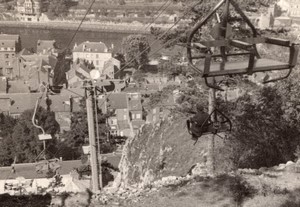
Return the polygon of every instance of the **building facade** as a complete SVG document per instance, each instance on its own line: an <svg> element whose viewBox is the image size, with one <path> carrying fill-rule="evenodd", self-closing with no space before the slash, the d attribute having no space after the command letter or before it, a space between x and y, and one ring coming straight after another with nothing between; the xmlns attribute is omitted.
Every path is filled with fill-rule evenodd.
<svg viewBox="0 0 300 207"><path fill-rule="evenodd" d="M87 41L80 44L79 45L75 44L73 51L73 62L78 62L78 60L85 60L89 62L90 64L94 65L95 69L100 70L98 71L102 74L105 62L111 59L113 54L109 52L107 47L104 43L100 42L91 42Z"/></svg>
<svg viewBox="0 0 300 207"><path fill-rule="evenodd" d="M17 9L19 16L20 20L27 21L39 21L39 19L41 15L42 5L42 1L40 0L18 0L17 3Z"/></svg>
<svg viewBox="0 0 300 207"><path fill-rule="evenodd" d="M14 35L0 34L0 77L3 76L12 79L18 75L17 70L16 72L18 62L17 59L17 54L21 49L21 43L20 36L18 35Z"/></svg>

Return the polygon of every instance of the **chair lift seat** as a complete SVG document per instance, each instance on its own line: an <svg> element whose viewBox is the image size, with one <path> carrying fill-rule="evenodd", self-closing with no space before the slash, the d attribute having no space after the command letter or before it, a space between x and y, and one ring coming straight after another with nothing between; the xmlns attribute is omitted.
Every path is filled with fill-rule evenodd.
<svg viewBox="0 0 300 207"><path fill-rule="evenodd" d="M190 122L190 127L189 132L193 137L198 138L205 135L211 134L215 134L223 132L227 132L228 131L228 127L226 123L221 124L217 129L213 124L210 124L205 130L201 129L201 127L194 125L192 121L190 120L187 121Z"/></svg>
<svg viewBox="0 0 300 207"><path fill-rule="evenodd" d="M226 62L225 64L219 63L214 63L210 65L210 68L208 73L204 73L204 65L199 65L198 67L204 74L204 76L209 77L220 76L238 74L245 74L249 71L248 70L249 61L239 61L235 62ZM290 67L291 66L287 63L274 60L270 59L255 59L254 62L253 70L252 71L253 73L257 72L261 72L277 70L289 69Z"/></svg>

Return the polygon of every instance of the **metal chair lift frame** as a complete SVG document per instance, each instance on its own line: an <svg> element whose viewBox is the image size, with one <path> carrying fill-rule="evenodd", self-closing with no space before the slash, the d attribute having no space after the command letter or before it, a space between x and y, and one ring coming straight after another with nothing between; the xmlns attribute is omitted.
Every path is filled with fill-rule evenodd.
<svg viewBox="0 0 300 207"><path fill-rule="evenodd" d="M187 59L192 68L200 73L205 80L208 87L217 89L218 90L222 90L219 86L209 83L208 78L211 77L231 75L241 75L245 74L250 75L257 72L262 72L278 70L288 70L288 72L285 76L265 81L264 83L277 81L288 77L297 63L297 58L299 50L295 43L292 43L288 40L260 36L254 26L249 19L239 7L237 3L233 0L221 0L209 14L201 21L195 25L187 39ZM214 14L216 14L223 4L225 4L225 8L222 22L221 23L221 27L220 34L223 38L219 40L209 41L201 41L197 43L192 42L197 31L201 29ZM232 6L250 28L252 32L252 37L235 40L233 40L226 38L226 32L229 16L229 9L230 5ZM259 54L256 47L257 43L266 43L289 48L290 53L288 62L281 62L269 59L262 59ZM202 48L209 52L211 47L220 47L220 54L212 54L208 52L197 56L192 55L192 49ZM235 56L244 56L249 55L249 61L239 62L229 62L226 57ZM245 51L246 52L238 52L226 53L226 47L235 47ZM199 67L195 65L193 61L196 59L204 59L204 65ZM223 61L220 63L212 64L212 58L216 57L221 57Z"/></svg>
<svg viewBox="0 0 300 207"><path fill-rule="evenodd" d="M217 134L217 133L228 131L230 132L232 129L232 123L228 117L226 115L216 108L209 114L209 115L203 123L199 129L200 134L194 134L191 128L192 128L193 121L191 119L187 120L187 128L190 135L197 138L194 144L194 146L197 142L199 137L200 137L203 135L209 134L211 133L220 137L220 138L224 138ZM226 120L220 121L219 122L218 116L218 114ZM214 121L213 121L210 123L208 123L212 116L214 116ZM207 126L208 126L208 130L206 132L203 128ZM228 124L230 126L225 127L226 129L225 128L224 130L224 125Z"/></svg>

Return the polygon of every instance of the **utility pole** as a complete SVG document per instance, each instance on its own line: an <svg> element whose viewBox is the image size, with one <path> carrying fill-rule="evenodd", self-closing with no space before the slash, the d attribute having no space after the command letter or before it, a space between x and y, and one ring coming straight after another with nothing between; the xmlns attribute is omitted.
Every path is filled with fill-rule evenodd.
<svg viewBox="0 0 300 207"><path fill-rule="evenodd" d="M90 84L85 87L86 95L86 107L87 111L88 129L89 135L90 155L90 159L92 178L92 191L95 193L99 191L99 177L97 161L97 153L95 135L94 116L93 110L94 92L92 83L88 83L86 84Z"/></svg>
<svg viewBox="0 0 300 207"><path fill-rule="evenodd" d="M94 87L94 95L96 98L94 100L95 113L96 129L97 144L98 152L98 156L99 170L98 168L99 172L99 179L100 189L104 188L103 187L102 176L102 165L101 167L102 162L101 151L100 142L98 121L98 117L97 108L98 110L97 103L97 89L98 88Z"/></svg>
<svg viewBox="0 0 300 207"><path fill-rule="evenodd" d="M216 135L212 134L210 136L209 134L208 152L208 166L210 173L211 171L214 176L215 172L215 136ZM214 110L216 106L216 89L212 88L210 88L209 91L209 104L208 108L209 112L207 113L211 114ZM214 121L215 123L215 116L213 113L211 118L213 123ZM213 78L213 84L215 84L215 78Z"/></svg>

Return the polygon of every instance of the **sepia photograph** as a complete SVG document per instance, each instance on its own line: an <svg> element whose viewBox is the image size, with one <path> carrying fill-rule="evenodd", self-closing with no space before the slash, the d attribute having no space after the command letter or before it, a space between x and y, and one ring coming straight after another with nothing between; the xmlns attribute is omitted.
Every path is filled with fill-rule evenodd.
<svg viewBox="0 0 300 207"><path fill-rule="evenodd" d="M300 41L300 0L0 0L0 207L300 207L300 61L299 57Z"/></svg>

